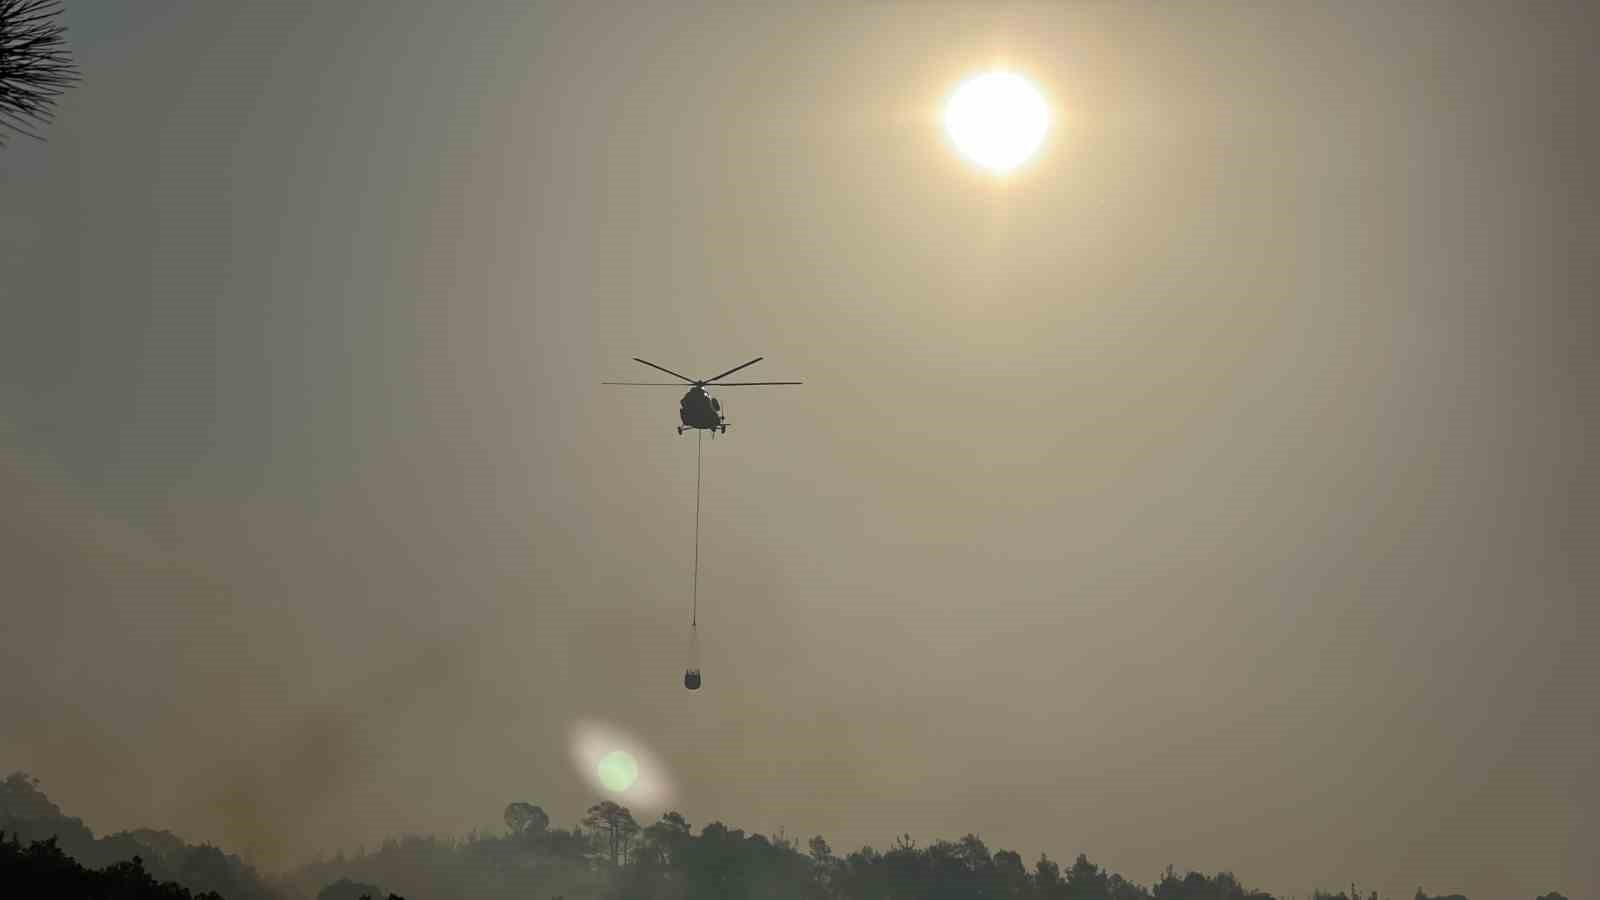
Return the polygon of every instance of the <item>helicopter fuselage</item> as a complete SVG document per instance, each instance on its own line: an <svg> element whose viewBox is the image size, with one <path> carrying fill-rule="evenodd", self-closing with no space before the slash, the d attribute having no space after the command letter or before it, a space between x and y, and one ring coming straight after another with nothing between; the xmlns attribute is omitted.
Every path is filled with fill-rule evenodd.
<svg viewBox="0 0 1600 900"><path fill-rule="evenodd" d="M785 381L725 382L721 380L762 360L761 356L707 379L694 379L635 356L635 361L664 373L692 386L680 401L680 426L676 427L678 434L694 429L725 433L728 426L721 403L706 393L705 386L733 387L797 385L802 382ZM601 382L610 385L651 386L676 386L670 382Z"/></svg>
<svg viewBox="0 0 1600 900"><path fill-rule="evenodd" d="M698 429L726 432L727 425L724 419L720 402L707 394L702 387L697 386L690 389L680 400L680 417L682 424L679 433L685 430Z"/></svg>

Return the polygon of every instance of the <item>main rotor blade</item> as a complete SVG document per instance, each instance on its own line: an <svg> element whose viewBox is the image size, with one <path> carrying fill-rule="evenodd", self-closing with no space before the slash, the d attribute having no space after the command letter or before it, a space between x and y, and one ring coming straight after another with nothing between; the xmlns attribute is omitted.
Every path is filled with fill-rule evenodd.
<svg viewBox="0 0 1600 900"><path fill-rule="evenodd" d="M715 385L716 387L741 386L785 385L800 385L804 382L792 381L784 381L782 382L746 382L722 383Z"/></svg>
<svg viewBox="0 0 1600 900"><path fill-rule="evenodd" d="M600 382L604 385L643 386L665 386L680 387L683 385L676 383L648 383L626 382Z"/></svg>
<svg viewBox="0 0 1600 900"><path fill-rule="evenodd" d="M750 361L699 383L704 384L709 384L760 361L765 357L758 357Z"/></svg>
<svg viewBox="0 0 1600 900"><path fill-rule="evenodd" d="M634 360L641 363L681 379L685 382L692 384L699 384L699 382L664 367L639 358L635 357Z"/></svg>

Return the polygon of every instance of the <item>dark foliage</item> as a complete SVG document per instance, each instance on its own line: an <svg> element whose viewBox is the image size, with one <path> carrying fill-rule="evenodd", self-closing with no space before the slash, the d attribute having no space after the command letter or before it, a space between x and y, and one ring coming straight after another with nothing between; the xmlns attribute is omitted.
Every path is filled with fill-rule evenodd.
<svg viewBox="0 0 1600 900"><path fill-rule="evenodd" d="M376 886L342 879L324 887L316 896L316 900L373 900L381 896L381 890ZM387 900L403 900L405 899L390 893Z"/></svg>
<svg viewBox="0 0 1600 900"><path fill-rule="evenodd" d="M549 817L541 807L524 802L513 802L506 807L504 818L508 829L514 834L535 834L544 832L549 827Z"/></svg>
<svg viewBox="0 0 1600 900"><path fill-rule="evenodd" d="M20 772L0 782L0 827L13 835L0 846L0 896L260 900L365 900L415 898L422 900L548 900L1029 900L1275 900L1271 894L1244 886L1232 873L1177 872L1170 866L1147 888L1079 856L1066 868L1042 854L1030 868L1016 852L991 848L975 833L922 846L909 835L901 835L882 851L867 846L840 857L821 835L802 842L782 835L760 835L711 821L697 833L680 813L669 812L642 828L627 808L606 800L590 807L579 829L552 828L542 808L522 801L506 806L504 834L473 834L462 840L413 835L390 839L374 850L303 865L274 890L239 859L211 846L192 846L171 833L142 829L97 840L81 821L69 818ZM1351 885L1347 892L1313 892L1311 900L1390 900ZM1430 896L1419 889L1412 900L1466 900L1459 895ZM1537 900L1566 900L1558 892Z"/></svg>
<svg viewBox="0 0 1600 900"><path fill-rule="evenodd" d="M83 900L222 900L221 895L210 892L195 893L172 881L159 882L146 871L139 856L97 870L86 868L63 851L54 838L33 842L25 848L14 835L8 837L0 831L0 892L6 896L50 898L79 898Z"/></svg>
<svg viewBox="0 0 1600 900"><path fill-rule="evenodd" d="M48 842L66 856L92 870L139 858L141 869L157 881L177 883L201 895L211 891L232 900L277 900L278 896L252 868L240 858L211 845L192 845L170 832L142 829L97 838L81 819L69 817L39 789L37 780L19 771L0 781L0 829L15 836L19 841Z"/></svg>
<svg viewBox="0 0 1600 900"><path fill-rule="evenodd" d="M64 41L65 28L54 19L61 9L59 0L0 0L0 145L5 141L4 128L33 137L40 136L30 128L45 124L51 119L56 98L77 80L79 76Z"/></svg>

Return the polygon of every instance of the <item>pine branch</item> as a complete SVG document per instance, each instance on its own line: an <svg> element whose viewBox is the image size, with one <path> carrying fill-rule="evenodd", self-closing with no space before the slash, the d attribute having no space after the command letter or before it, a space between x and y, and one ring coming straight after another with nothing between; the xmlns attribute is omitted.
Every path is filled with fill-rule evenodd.
<svg viewBox="0 0 1600 900"><path fill-rule="evenodd" d="M0 0L0 146L5 142L5 128L40 140L37 130L52 119L55 99L80 78L64 39L65 27L53 18L62 10L59 0Z"/></svg>

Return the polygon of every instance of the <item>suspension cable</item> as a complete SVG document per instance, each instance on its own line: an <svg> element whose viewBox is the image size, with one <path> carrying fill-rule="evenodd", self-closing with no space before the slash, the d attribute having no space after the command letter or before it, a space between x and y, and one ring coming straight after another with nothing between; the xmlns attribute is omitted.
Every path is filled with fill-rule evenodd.
<svg viewBox="0 0 1600 900"><path fill-rule="evenodd" d="M694 553L691 617L691 628L695 628L697 624L698 574L699 540L701 499L703 431L697 429L697 470L695 520Z"/></svg>

